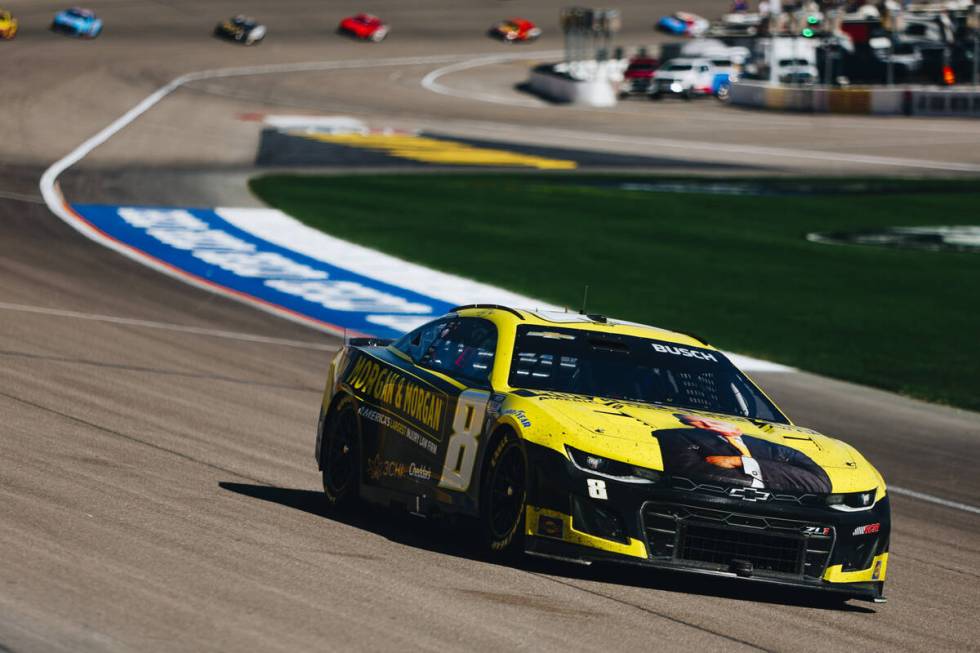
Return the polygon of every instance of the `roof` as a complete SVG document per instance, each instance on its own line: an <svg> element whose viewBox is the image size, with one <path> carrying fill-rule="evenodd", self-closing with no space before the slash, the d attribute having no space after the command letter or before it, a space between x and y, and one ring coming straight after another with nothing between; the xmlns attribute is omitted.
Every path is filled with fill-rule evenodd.
<svg viewBox="0 0 980 653"><path fill-rule="evenodd" d="M457 307L450 311L466 317L480 317L491 320L500 328L505 326L515 328L522 324L542 326L559 326L603 333L612 333L659 340L679 344L711 348L711 346L695 336L653 326L609 318L601 315L558 311L518 309L498 305L479 304Z"/></svg>

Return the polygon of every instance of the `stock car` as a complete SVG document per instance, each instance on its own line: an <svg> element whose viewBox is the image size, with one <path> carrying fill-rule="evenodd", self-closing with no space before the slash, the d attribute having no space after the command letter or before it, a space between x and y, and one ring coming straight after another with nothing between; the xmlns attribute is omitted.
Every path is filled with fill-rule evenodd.
<svg viewBox="0 0 980 653"><path fill-rule="evenodd" d="M98 18L93 10L76 7L57 12L51 24L51 30L73 36L88 38L96 38L101 34L103 26L102 20Z"/></svg>
<svg viewBox="0 0 980 653"><path fill-rule="evenodd" d="M370 14L362 13L342 19L338 27L339 33L348 35L361 40L367 40L375 42L379 42L385 39L389 31L389 26L378 17Z"/></svg>
<svg viewBox="0 0 980 653"><path fill-rule="evenodd" d="M680 35L696 37L703 35L709 28L710 22L706 19L698 15L687 12L676 12L674 14L660 18L654 27L660 31L675 35Z"/></svg>
<svg viewBox="0 0 980 653"><path fill-rule="evenodd" d="M214 36L233 41L247 45L253 45L262 41L266 34L267 29L265 25L260 24L252 18L242 15L238 15L217 25L214 30Z"/></svg>
<svg viewBox="0 0 980 653"><path fill-rule="evenodd" d="M535 25L532 21L520 18L512 18L497 23L491 27L488 32L490 36L510 43L517 42L530 42L536 40L542 33L541 29Z"/></svg>
<svg viewBox="0 0 980 653"><path fill-rule="evenodd" d="M12 40L16 35L18 27L18 22L9 11L0 9L0 40Z"/></svg>
<svg viewBox="0 0 980 653"><path fill-rule="evenodd" d="M427 516L474 517L487 554L504 558L519 552L585 563L612 561L819 590L835 600L859 599L883 601L890 527L889 501L883 478L853 446L792 423L767 396L720 351L691 335L592 315L522 310L494 305L461 306L396 340L352 339L336 355L329 367L317 425L315 450L328 510L343 510L362 500Z"/></svg>

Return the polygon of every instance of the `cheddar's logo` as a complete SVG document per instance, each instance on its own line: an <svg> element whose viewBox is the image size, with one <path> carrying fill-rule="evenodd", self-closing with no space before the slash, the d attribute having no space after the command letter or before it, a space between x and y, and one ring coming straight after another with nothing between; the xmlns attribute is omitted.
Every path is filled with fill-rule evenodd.
<svg viewBox="0 0 980 653"><path fill-rule="evenodd" d="M445 398L412 381L392 368L384 366L365 356L361 356L355 363L346 379L347 384L356 392L376 400L383 405L394 410L401 415L439 434L444 410Z"/></svg>

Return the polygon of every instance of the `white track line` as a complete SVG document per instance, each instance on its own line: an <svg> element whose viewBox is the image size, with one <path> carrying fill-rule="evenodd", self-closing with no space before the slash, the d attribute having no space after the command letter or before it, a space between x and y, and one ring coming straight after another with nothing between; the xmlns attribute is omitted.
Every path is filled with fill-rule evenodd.
<svg viewBox="0 0 980 653"><path fill-rule="evenodd" d="M44 199L38 195L26 194L9 191L4 191L0 190L0 199L6 199L31 203L41 204L45 204Z"/></svg>
<svg viewBox="0 0 980 653"><path fill-rule="evenodd" d="M933 495L927 494L904 488L888 485L887 491L901 496L905 496L945 507L980 515L980 507L949 500Z"/></svg>
<svg viewBox="0 0 980 653"><path fill-rule="evenodd" d="M505 55L490 56L456 63L436 69L427 74L421 81L421 85L428 90L443 95L467 99L507 105L538 109L552 106L546 102L517 98L508 98L485 93L461 91L439 83L438 79L445 75L482 66L509 62L521 59L558 57L563 55L563 51L540 51L532 54L528 53Z"/></svg>
<svg viewBox="0 0 980 653"><path fill-rule="evenodd" d="M322 351L337 351L340 347L306 341L263 336L252 334L139 319L112 316L37 306L0 302L0 310L11 311L101 322L186 333L251 342Z"/></svg>
<svg viewBox="0 0 980 653"><path fill-rule="evenodd" d="M653 137L631 136L590 131L577 131L555 128L534 126L529 133L529 138L545 137L565 143L589 141L601 144L609 143L645 146L655 149L659 148L686 151L698 150L714 153L724 152L750 158L745 160L757 164L768 158L816 160L830 162L842 162L897 167L927 169L960 172L980 172L980 164L899 158L826 151L796 149L694 141ZM485 121L458 121L453 125L484 133L489 138L503 138L512 137L514 128L511 124ZM639 153L634 150L633 154L653 155L649 152ZM696 166L698 162L694 161L689 165Z"/></svg>

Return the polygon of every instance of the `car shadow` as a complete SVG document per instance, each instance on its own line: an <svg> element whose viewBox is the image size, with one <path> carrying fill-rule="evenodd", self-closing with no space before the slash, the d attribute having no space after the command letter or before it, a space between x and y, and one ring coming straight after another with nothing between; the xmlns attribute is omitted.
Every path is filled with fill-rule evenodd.
<svg viewBox="0 0 980 653"><path fill-rule="evenodd" d="M218 482L219 487L233 493L276 504L367 531L396 543L437 553L495 564L503 564L532 573L550 576L555 579L594 581L680 593L855 613L873 614L877 611L863 604L844 602L816 591L757 583L738 579L701 576L678 572L610 563L597 563L590 566L529 556L505 563L488 559L477 546L476 528L469 520L430 519L423 520L395 510L387 510L361 503L355 510L335 511L327 508L322 492L234 482Z"/></svg>

